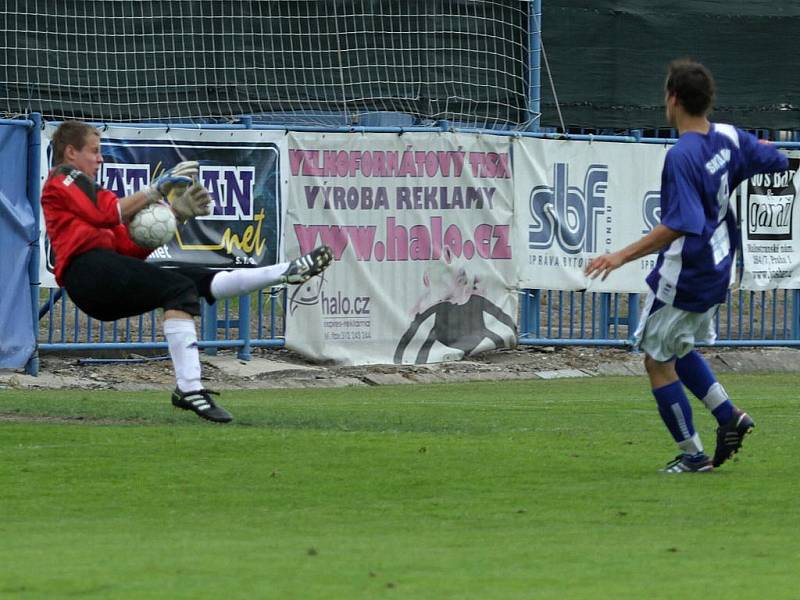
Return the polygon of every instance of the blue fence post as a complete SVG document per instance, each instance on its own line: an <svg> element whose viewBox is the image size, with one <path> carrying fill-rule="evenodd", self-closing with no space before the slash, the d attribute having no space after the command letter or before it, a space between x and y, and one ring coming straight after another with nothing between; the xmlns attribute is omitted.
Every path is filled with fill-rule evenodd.
<svg viewBox="0 0 800 600"><path fill-rule="evenodd" d="M528 290L521 289L518 295L520 302L520 322L519 326L518 337L524 337L529 332L528 315Z"/></svg>
<svg viewBox="0 0 800 600"><path fill-rule="evenodd" d="M540 330L541 326L541 290L537 289L532 290L527 290L528 294L527 309L527 321L529 334L536 338L540 338L541 334Z"/></svg>
<svg viewBox="0 0 800 600"><path fill-rule="evenodd" d="M40 211L40 165L41 131L42 118L40 113L31 113L30 118L33 123L28 132L27 173L27 195L32 208L34 220L34 242L31 248L31 254L28 266L32 309L32 322L35 344L34 352L25 366L25 373L32 375L38 375L40 363L38 350L39 326L39 295L40 283L39 278L40 258L39 239L41 234Z"/></svg>
<svg viewBox="0 0 800 600"><path fill-rule="evenodd" d="M203 301L202 310L202 324L201 339L204 341L216 341L218 324L217 321L217 305L215 302L213 305ZM205 355L213 356L217 356L217 349L214 345L204 348Z"/></svg>
<svg viewBox="0 0 800 600"><path fill-rule="evenodd" d="M633 293L628 295L628 315L627 319L628 331L628 339L632 347L633 346L634 338L634 334L639 321L639 293Z"/></svg>
<svg viewBox="0 0 800 600"><path fill-rule="evenodd" d="M251 348L250 307L250 294L239 296L239 304L238 327L239 339L243 341L243 345L239 349L236 356L241 360L246 360L248 361L252 359ZM253 129L253 115L244 115L240 117L240 121L246 129Z"/></svg>
<svg viewBox="0 0 800 600"><path fill-rule="evenodd" d="M611 302L611 293L605 292L600 293L599 338L601 339L608 340L610 334L611 310L610 306Z"/></svg>
<svg viewBox="0 0 800 600"><path fill-rule="evenodd" d="M248 361L252 359L250 339L251 341L250 320L250 294L239 296L239 306L238 327L239 339L243 341L243 344L238 351L237 356L240 360L244 360Z"/></svg>
<svg viewBox="0 0 800 600"><path fill-rule="evenodd" d="M791 333L792 339L795 340L800 339L800 290L794 289L796 290L792 290L792 310Z"/></svg>

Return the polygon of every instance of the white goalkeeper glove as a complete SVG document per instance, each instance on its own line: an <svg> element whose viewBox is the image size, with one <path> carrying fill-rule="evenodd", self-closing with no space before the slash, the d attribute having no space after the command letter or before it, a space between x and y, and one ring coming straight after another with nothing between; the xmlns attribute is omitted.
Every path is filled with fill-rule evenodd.
<svg viewBox="0 0 800 600"><path fill-rule="evenodd" d="M183 223L197 216L204 216L210 214L212 200L207 190L199 183L194 183L181 194L177 195L172 199L171 204L172 208L177 220Z"/></svg>
<svg viewBox="0 0 800 600"><path fill-rule="evenodd" d="M177 188L190 186L199 174L199 163L196 161L185 161L179 163L165 172L155 180L145 189L149 202L153 203L163 198L167 198L171 192Z"/></svg>

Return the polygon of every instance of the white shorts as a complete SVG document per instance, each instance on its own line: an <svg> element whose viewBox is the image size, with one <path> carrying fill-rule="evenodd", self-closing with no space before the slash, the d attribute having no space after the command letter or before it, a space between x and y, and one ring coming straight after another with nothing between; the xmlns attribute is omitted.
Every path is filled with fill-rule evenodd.
<svg viewBox="0 0 800 600"><path fill-rule="evenodd" d="M696 343L704 343L713 344L716 339L714 321L719 305L714 306L703 313L690 312L659 302L651 291L647 296L643 312L634 335L634 347L642 350L654 359L661 362L668 362L676 358L680 358L691 352Z"/></svg>

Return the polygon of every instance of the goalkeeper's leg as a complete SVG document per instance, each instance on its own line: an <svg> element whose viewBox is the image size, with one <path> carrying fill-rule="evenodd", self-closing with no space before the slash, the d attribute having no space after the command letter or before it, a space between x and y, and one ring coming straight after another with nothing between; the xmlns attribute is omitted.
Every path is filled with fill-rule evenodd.
<svg viewBox="0 0 800 600"><path fill-rule="evenodd" d="M230 422L233 418L225 409L217 404L209 395L213 393L203 388L201 381L201 369L195 324L191 314L180 310L171 309L165 311L163 327L175 373L177 386L172 396L172 404L179 408L192 411L203 419L220 423Z"/></svg>
<svg viewBox="0 0 800 600"><path fill-rule="evenodd" d="M321 273L330 265L333 259L331 249L326 246L321 246L294 260L264 267L217 272L210 281L210 292L214 299L220 299L238 296L254 291L283 284L300 284Z"/></svg>

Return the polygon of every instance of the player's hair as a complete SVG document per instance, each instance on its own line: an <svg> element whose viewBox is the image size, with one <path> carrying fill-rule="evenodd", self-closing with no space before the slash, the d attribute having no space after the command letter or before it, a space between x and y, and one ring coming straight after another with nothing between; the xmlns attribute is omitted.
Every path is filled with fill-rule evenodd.
<svg viewBox="0 0 800 600"><path fill-rule="evenodd" d="M90 125L81 121L74 120L70 120L62 123L56 130L53 136L52 141L54 156L53 165L61 165L64 161L64 153L68 145L72 145L75 149L80 151L87 142L89 135L100 135L97 129Z"/></svg>
<svg viewBox="0 0 800 600"><path fill-rule="evenodd" d="M702 116L708 113L713 103L715 92L715 83L712 75L708 69L700 63L687 59L673 60L669 65L665 88L668 95L674 95L688 114L695 116Z"/></svg>

